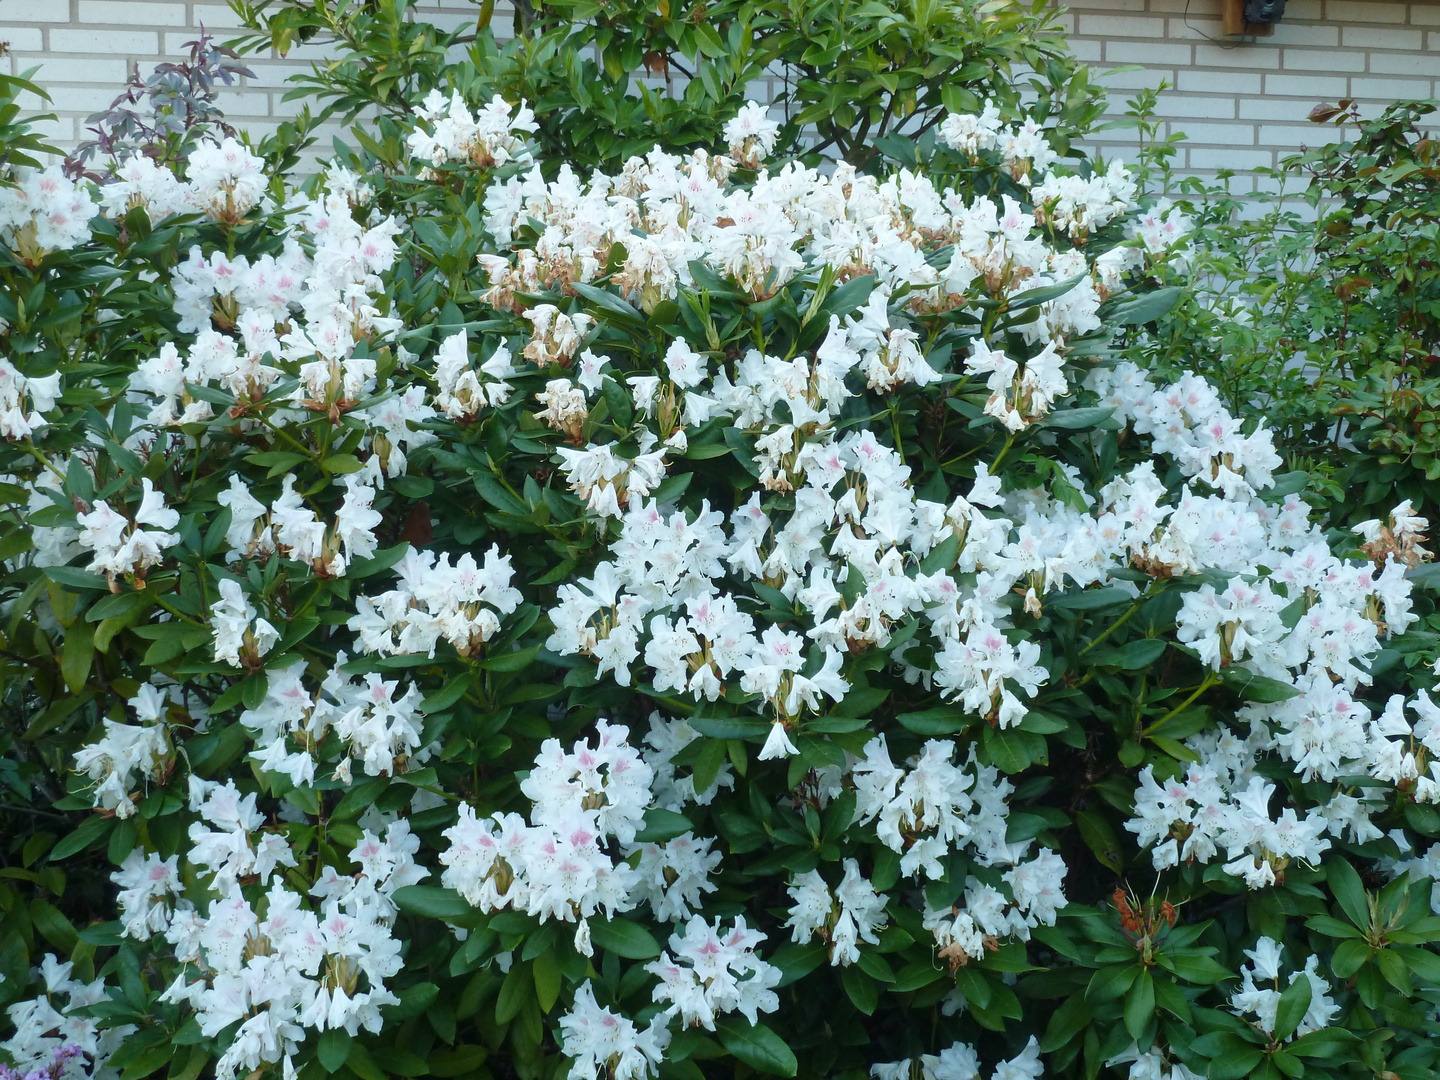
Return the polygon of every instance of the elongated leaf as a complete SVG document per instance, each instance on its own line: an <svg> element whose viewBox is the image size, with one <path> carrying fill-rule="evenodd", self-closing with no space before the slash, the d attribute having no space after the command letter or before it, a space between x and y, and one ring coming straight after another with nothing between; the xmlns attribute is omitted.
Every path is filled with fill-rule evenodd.
<svg viewBox="0 0 1440 1080"><path fill-rule="evenodd" d="M646 960L659 956L661 948L649 931L637 923L619 917L608 920L591 918L590 922L592 943L595 947L627 959Z"/></svg>
<svg viewBox="0 0 1440 1080"><path fill-rule="evenodd" d="M796 1057L785 1042L773 1030L762 1024L752 1025L742 1019L727 1017L718 1021L717 1028L721 1042L736 1058L760 1072L783 1077L794 1077L798 1069Z"/></svg>
<svg viewBox="0 0 1440 1080"><path fill-rule="evenodd" d="M396 890L391 898L402 912L425 917L443 919L453 919L475 914L475 909L454 890L435 886L411 885Z"/></svg>

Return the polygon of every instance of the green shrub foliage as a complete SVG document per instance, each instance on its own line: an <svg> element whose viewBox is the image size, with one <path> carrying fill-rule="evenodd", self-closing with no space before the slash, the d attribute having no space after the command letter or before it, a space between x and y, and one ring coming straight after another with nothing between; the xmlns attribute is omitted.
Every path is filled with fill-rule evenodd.
<svg viewBox="0 0 1440 1080"><path fill-rule="evenodd" d="M1139 194L1132 174L1064 157L1066 131L1000 101L946 113L903 163L883 144L825 169L773 162L788 134L755 104L600 172L545 154L549 136L528 105L436 86L302 185L234 139L199 141L174 169L130 157L101 185L20 167L0 194L0 392L6 837L0 963L13 1069L60 1078L220 1077L877 1077L1428 1077L1436 1067L1440 714L1433 703L1424 518L1406 501L1350 528L1305 501L1310 475L1286 466L1271 434L1194 373L1149 372L1126 356L1184 300L1194 249L1187 214Z"/></svg>

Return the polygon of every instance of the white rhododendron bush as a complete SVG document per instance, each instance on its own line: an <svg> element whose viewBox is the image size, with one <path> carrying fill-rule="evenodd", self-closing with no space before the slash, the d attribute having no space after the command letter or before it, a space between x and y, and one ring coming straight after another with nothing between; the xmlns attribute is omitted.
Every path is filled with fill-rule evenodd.
<svg viewBox="0 0 1440 1080"><path fill-rule="evenodd" d="M612 176L534 157L528 107L435 92L411 118L394 162L353 154L300 185L232 139L203 144L172 169L135 156L102 185L22 168L0 192L3 638L10 820L1 902L7 1075L63 1080L472 1076L627 1080L768 1075L911 1080L1433 1076L1440 961L1440 730L1422 507L1339 531L1306 501L1308 478L1196 376L1165 382L1114 356L1179 295L1192 239L1182 210L1145 196L1127 171L1056 155L1042 117L950 114L908 168L772 162L775 123L749 105L727 127L728 146L633 158Z"/></svg>

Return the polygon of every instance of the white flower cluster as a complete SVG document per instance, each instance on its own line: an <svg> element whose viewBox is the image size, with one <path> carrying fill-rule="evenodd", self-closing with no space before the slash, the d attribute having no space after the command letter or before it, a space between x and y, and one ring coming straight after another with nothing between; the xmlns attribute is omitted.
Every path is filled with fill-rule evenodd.
<svg viewBox="0 0 1440 1080"><path fill-rule="evenodd" d="M210 622L214 643L214 656L217 662L224 662L234 667L257 667L260 660L279 640L280 634L268 620L261 618L237 581L223 578L219 583L220 597L211 608Z"/></svg>
<svg viewBox="0 0 1440 1080"><path fill-rule="evenodd" d="M71 978L73 961L59 962L53 954L47 954L38 966L38 973L46 988L46 995L12 1003L6 1011L16 1031L0 1045L10 1056L16 1069L26 1074L57 1064L62 1065L61 1076L72 1072L62 1066L74 1059L77 1052L88 1058L89 1077L105 1076L107 1061L136 1029L133 1024L102 1028L97 1019L83 1014L86 1008L109 1000L104 976L88 983Z"/></svg>
<svg viewBox="0 0 1440 1080"><path fill-rule="evenodd" d="M1123 215L1135 204L1137 184L1120 161L1114 160L1103 173L1097 172L1088 177L1052 173L1031 189L1031 197L1035 203L1037 223L1050 226L1069 235L1077 243L1082 243L1092 234Z"/></svg>
<svg viewBox="0 0 1440 1080"><path fill-rule="evenodd" d="M531 822L514 813L479 819L470 805L460 806L460 820L443 834L451 845L440 855L444 884L457 890L469 903L487 912L511 907L545 919L577 922L576 948L586 955L592 954L588 918L602 908L609 916L635 907L631 894L637 872L625 861L616 861L605 849L610 839L631 845L650 800L651 769L626 741L627 729L599 720L595 748L582 740L567 752L557 739L547 740L521 790L532 801Z"/></svg>
<svg viewBox="0 0 1440 1080"><path fill-rule="evenodd" d="M142 498L131 519L117 512L104 500L98 501L88 513L79 515L78 520L81 530L78 536L80 546L95 552L88 569L104 573L112 582L121 577L143 577L146 570L163 561L163 550L181 542L178 534L168 531L179 525L179 512L166 506L163 495L155 490L149 477L142 481Z"/></svg>
<svg viewBox="0 0 1440 1080"><path fill-rule="evenodd" d="M26 377L7 360L0 358L0 437L13 440L24 440L49 423L42 415L55 410L61 391L61 376L59 371L43 377ZM25 404L28 397L29 403L28 412Z"/></svg>
<svg viewBox="0 0 1440 1080"><path fill-rule="evenodd" d="M360 682L341 671L348 659L343 650L315 693L304 684L304 663L298 660L283 668L269 670L266 695L259 708L241 713L241 723L256 731L253 757L265 771L288 776L294 786L313 784L319 765L321 747L332 732L340 751L334 765L334 777L348 784L352 778L353 761L358 759L369 776L390 776L424 763L435 747L423 744L423 717L419 710L422 694L413 684L401 695L397 681L387 681L372 671Z"/></svg>
<svg viewBox="0 0 1440 1080"><path fill-rule="evenodd" d="M741 167L756 169L773 150L779 135L779 124L769 118L765 107L756 102L751 101L742 106L735 117L725 123L723 135L728 145L730 157Z"/></svg>
<svg viewBox="0 0 1440 1080"><path fill-rule="evenodd" d="M972 753L962 768L953 764L954 742L930 739L908 769L897 767L891 761L883 734L866 743L866 756L853 766L857 822L875 822L878 840L901 855L900 871L907 876L922 874L933 881L947 877L946 857L968 849L980 867L1010 867L996 879L1008 887L1010 896L973 873L964 881L949 882L958 893L963 887L965 905L936 910L926 903L924 924L935 936L942 956L955 965L983 957L1004 936L1028 940L1033 926L1054 924L1058 909L1065 904L1062 888L1067 868L1058 854L1044 849L1026 862L1031 842L1009 843L1006 839L1009 796L1014 787L992 766L981 764Z"/></svg>
<svg viewBox="0 0 1440 1080"><path fill-rule="evenodd" d="M203 819L191 825L188 862L217 895L204 914L182 898L169 905L164 894L179 892L172 867L159 861L125 866L116 877L134 906L122 909L122 922L145 935L162 933L186 967L160 999L194 1007L202 1032L210 1038L239 1021L239 1026L215 1068L221 1080L283 1061L285 1072L308 1031L378 1032L383 1024L379 1007L399 1002L384 983L401 968L401 943L390 934L396 910L390 894L428 875L412 859L420 844L404 820L385 826L383 839L367 829L349 856L361 869L349 876L328 868L309 891L314 907L276 876L277 867L297 865L286 838L266 830L253 793L242 797L232 783L221 785L192 778L190 803ZM249 896L240 883L242 878L267 891Z"/></svg>
<svg viewBox="0 0 1440 1080"><path fill-rule="evenodd" d="M374 531L384 518L373 507L377 484L384 481L373 468L342 477L345 491L332 527L325 524L296 488L294 474L286 474L280 494L267 510L239 476L231 475L229 489L219 495L219 501L231 514L226 536L229 563L244 558L262 559L275 553L307 565L320 577L343 577L355 559L374 556L378 543Z"/></svg>
<svg viewBox="0 0 1440 1080"><path fill-rule="evenodd" d="M793 902L786 925L791 928L794 942L807 942L818 932L827 941L832 965L847 966L859 960L858 941L879 944L878 932L885 924L885 901L860 871L855 859L845 859L843 878L832 894L823 877L815 869L797 876L787 890Z"/></svg>
<svg viewBox="0 0 1440 1080"><path fill-rule="evenodd" d="M920 1080L980 1080L980 1067L978 1055L969 1044L958 1042L936 1055L923 1055L917 1060L908 1059L872 1065L869 1075L875 1080L916 1080L917 1074ZM991 1074L991 1080L1038 1080L1045 1074L1038 1041L1032 1036L1023 1051L1015 1057L999 1064Z"/></svg>
<svg viewBox="0 0 1440 1080"><path fill-rule="evenodd" d="M654 1001L669 1004L663 1015L678 1017L684 1027L698 1026L713 1031L717 1016L737 1011L754 1025L760 1012L773 1012L780 1004L773 988L782 976L779 969L756 956L754 950L765 938L765 934L747 928L744 917L737 917L729 930L723 930L717 917L713 926L697 915L685 924L684 933L671 934L668 950L645 968L662 980L653 990Z"/></svg>
<svg viewBox="0 0 1440 1080"><path fill-rule="evenodd" d="M483 409L497 407L508 402L514 388L504 380L517 374L509 350L502 345L477 370L470 367L466 334L462 331L446 337L437 351L435 376L436 380L435 410L450 419L462 422L473 421Z"/></svg>
<svg viewBox="0 0 1440 1080"><path fill-rule="evenodd" d="M178 178L173 171L158 164L148 156L135 151L126 160L115 163L112 175L98 189L100 204L107 215L120 218L136 207L142 208L152 223L172 215L191 212L197 209L192 187Z"/></svg>
<svg viewBox="0 0 1440 1080"><path fill-rule="evenodd" d="M468 552L459 556L452 568L449 555L410 549L395 569L400 586L372 599L361 595L355 601L357 614L347 623L363 652L384 655L424 653L432 657L441 638L451 643L462 657L474 656L500 629L500 616L515 611L522 595L510 585L513 576L509 554L501 557L498 546L492 545L481 564Z"/></svg>
<svg viewBox="0 0 1440 1080"><path fill-rule="evenodd" d="M234 138L228 137L218 142L211 140L203 141L190 152L187 165L188 183L191 203L216 220L229 225L239 224L251 210L257 210L262 213L268 210L266 191L268 183L264 162Z"/></svg>
<svg viewBox="0 0 1440 1080"><path fill-rule="evenodd" d="M995 105L987 99L980 115L951 113L940 124L936 133L943 144L976 161L981 153L992 151L998 152L1004 169L1021 185L1030 186L1033 177L1047 171L1058 159L1039 124L1029 117L1019 124L1005 125Z"/></svg>
<svg viewBox="0 0 1440 1080"><path fill-rule="evenodd" d="M235 398L238 418L245 406L261 400L282 373L266 359L290 361L299 365L299 382L289 397L298 408L331 416L332 424L374 390L376 360L352 355L361 339L381 340L393 334L400 324L377 309L375 296L384 290L379 276L395 263L399 225L389 218L367 227L355 219L346 193L355 186L341 169L326 174L327 193L297 203L297 226L314 246L314 257L305 255L297 236L287 236L280 253L249 260L195 247L175 272L174 285L181 332L197 334L183 361L175 345L167 344L156 358L140 363L129 384L137 404L150 404L149 424L160 426L210 422L214 412L210 401L190 396L186 384L217 385ZM242 187L236 179L226 195L233 203ZM406 430L403 421L387 430Z"/></svg>
<svg viewBox="0 0 1440 1080"><path fill-rule="evenodd" d="M573 1009L560 1018L561 1052L572 1061L568 1080L595 1080L598 1076L614 1080L643 1080L659 1067L670 1041L670 1033L667 1027L668 1016L662 1013L653 1017L647 1028L639 1029L629 1018L597 1004L590 979L577 988Z"/></svg>
<svg viewBox="0 0 1440 1080"><path fill-rule="evenodd" d="M1255 948L1244 952L1253 962L1240 968L1241 988L1231 995L1230 1007L1238 1016L1255 1018L1251 1021L1264 1034L1273 1040L1281 994L1281 943L1267 936L1257 939ZM1289 985L1302 978L1308 980L1311 988L1310 1004L1295 1030L1285 1036L1285 1042L1327 1027L1340 1011L1340 1007L1329 995L1330 985L1318 972L1319 957L1310 955L1301 971L1292 971L1285 983ZM1257 986L1257 983L1275 983L1274 987Z"/></svg>
<svg viewBox="0 0 1440 1080"><path fill-rule="evenodd" d="M1178 617L1178 636L1211 668L1246 670L1294 688L1291 696L1273 703L1245 705L1237 714L1250 733L1242 740L1227 733L1201 733L1185 743L1197 758L1179 775L1158 782L1150 766L1141 772L1134 819L1126 825L1151 852L1156 868L1212 859L1224 850L1227 872L1242 877L1252 889L1278 881L1290 861L1316 862L1332 843L1328 836L1362 843L1383 835L1370 819L1381 787L1407 784L1418 801L1440 801L1440 774L1432 763L1440 745L1440 713L1423 690L1408 705L1420 718L1412 725L1404 698L1393 696L1379 716L1353 694L1370 680L1368 665L1380 648L1380 632L1399 633L1418 618L1411 610L1410 583L1391 549L1379 553L1385 567L1339 560L1307 523L1308 507L1293 498L1281 505L1230 519L1232 553L1222 566L1237 574L1221 593L1208 583L1185 595ZM1274 752L1305 779L1336 784L1327 801L1301 815L1288 806L1276 816L1269 808L1276 785L1255 773L1260 753ZM1426 525L1404 504L1386 533L1404 543ZM1181 565L1189 564L1198 549L1176 533L1173 516L1165 543Z"/></svg>
<svg viewBox="0 0 1440 1080"><path fill-rule="evenodd" d="M126 703L134 712L139 725L132 725L105 719L103 737L76 752L74 763L76 770L84 772L96 785L93 795L93 805L123 818L132 817L136 811L131 788L137 772L147 781L160 776L166 765L171 750L165 719L167 704L166 691L148 682Z"/></svg>
<svg viewBox="0 0 1440 1080"><path fill-rule="evenodd" d="M26 167L14 168L10 175L11 184L0 186L0 240L28 265L37 267L49 252L71 250L91 237L90 223L98 211L86 184L77 184L66 177L60 165L54 165L42 170Z"/></svg>
<svg viewBox="0 0 1440 1080"><path fill-rule="evenodd" d="M498 94L476 113L472 113L458 90L447 99L439 90L432 90L415 115L431 126L430 133L418 128L407 135L407 147L412 157L428 160L433 167L451 163L467 164L482 168L532 160L523 138L539 130L533 111L523 103L513 110Z"/></svg>

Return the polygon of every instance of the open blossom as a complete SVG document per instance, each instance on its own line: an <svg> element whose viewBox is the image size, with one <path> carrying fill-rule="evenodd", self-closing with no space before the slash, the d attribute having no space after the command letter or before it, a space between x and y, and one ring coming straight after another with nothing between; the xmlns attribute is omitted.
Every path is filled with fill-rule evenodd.
<svg viewBox="0 0 1440 1080"><path fill-rule="evenodd" d="M662 1015L656 1017L647 1028L639 1029L631 1020L607 1008L600 1007L595 999L591 982L587 980L578 988L572 1010L560 1018L561 1051L571 1062L568 1080L642 1080L660 1065L671 1038Z"/></svg>
<svg viewBox="0 0 1440 1080"><path fill-rule="evenodd" d="M725 123L723 134L728 143L730 156L746 168L756 168L772 152L778 137L779 125L767 117L765 108L756 102L751 101L742 106L736 116Z"/></svg>
<svg viewBox="0 0 1440 1080"><path fill-rule="evenodd" d="M216 219L231 224L237 223L263 200L268 183L262 161L232 137L227 137L219 142L203 141L189 155L187 172L194 202Z"/></svg>
<svg viewBox="0 0 1440 1080"><path fill-rule="evenodd" d="M255 665L273 646L279 639L279 633L266 619L258 617L258 613L238 583L232 579L222 579L219 584L220 598L212 607L210 623L214 637L214 653L216 661L223 661L235 667Z"/></svg>
<svg viewBox="0 0 1440 1080"><path fill-rule="evenodd" d="M114 511L105 500L99 501L89 513L79 515L78 521L82 528L78 538L81 546L95 551L89 568L104 573L112 580L121 576L143 576L146 570L162 562L164 549L179 543L180 537L169 530L179 525L179 513L166 505L162 494L154 489L150 479L142 480L142 499L131 520Z"/></svg>
<svg viewBox="0 0 1440 1080"><path fill-rule="evenodd" d="M463 164L484 168L530 159L523 136L535 133L538 127L532 110L523 103L513 108L498 95L474 113L457 90L448 99L438 90L432 90L416 114L430 126L430 132L416 128L407 137L407 145L412 155L428 160L432 165Z"/></svg>
<svg viewBox="0 0 1440 1080"><path fill-rule="evenodd" d="M66 177L61 165L53 165L43 170L23 166L14 170L13 183L0 187L0 240L25 263L36 267L48 251L72 249L91 237L90 223L97 211L86 184L78 184Z"/></svg>
<svg viewBox="0 0 1440 1080"><path fill-rule="evenodd" d="M760 1012L773 1012L780 1004L773 988L780 978L780 970L760 959L753 951L766 935L749 929L742 917L737 917L732 928L724 931L718 918L712 926L698 915L687 921L683 933L671 934L668 950L646 967L662 980L654 989L654 1001L669 1004L667 1013L678 1017L683 1027L698 1026L714 1031L716 1018L729 1012L738 1012L754 1025Z"/></svg>

